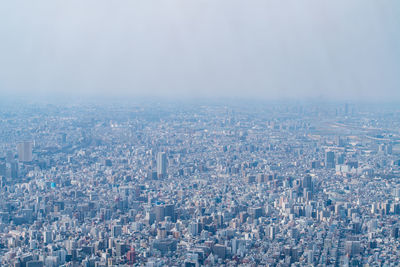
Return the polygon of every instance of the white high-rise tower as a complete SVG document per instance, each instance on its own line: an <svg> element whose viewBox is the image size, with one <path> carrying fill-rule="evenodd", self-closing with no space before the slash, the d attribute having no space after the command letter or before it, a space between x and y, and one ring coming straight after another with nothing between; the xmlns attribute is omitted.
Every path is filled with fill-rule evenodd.
<svg viewBox="0 0 400 267"><path fill-rule="evenodd" d="M167 162L166 153L164 152L159 152L157 155L157 174L158 178L162 178L165 177L167 170Z"/></svg>
<svg viewBox="0 0 400 267"><path fill-rule="evenodd" d="M25 142L18 143L17 147L18 153L18 158L20 162L31 162L32 160L32 142L28 141L23 141Z"/></svg>

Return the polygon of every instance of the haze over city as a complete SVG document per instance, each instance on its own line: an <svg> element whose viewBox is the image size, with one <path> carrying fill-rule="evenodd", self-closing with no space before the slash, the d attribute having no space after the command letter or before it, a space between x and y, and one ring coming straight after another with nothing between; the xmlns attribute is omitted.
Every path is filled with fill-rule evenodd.
<svg viewBox="0 0 400 267"><path fill-rule="evenodd" d="M0 266L27 267L161 267L165 266L184 267L302 267L392 267L400 265L400 3L384 0L247 0L132 0L0 1Z"/></svg>
<svg viewBox="0 0 400 267"><path fill-rule="evenodd" d="M1 1L0 6L0 92L4 95L27 95L43 98L47 96L84 96L88 98L98 96L184 98L245 97L261 99L297 98L321 98L335 100L382 100L389 101L400 100L400 38L398 32L400 25L400 4L396 1L353 0L319 1L314 0L292 1L234 1L221 0L177 1L74 1Z"/></svg>

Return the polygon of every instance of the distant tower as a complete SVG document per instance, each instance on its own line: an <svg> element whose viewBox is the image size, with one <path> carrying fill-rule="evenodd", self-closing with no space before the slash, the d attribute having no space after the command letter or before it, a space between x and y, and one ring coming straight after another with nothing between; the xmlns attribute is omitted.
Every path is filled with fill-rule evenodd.
<svg viewBox="0 0 400 267"><path fill-rule="evenodd" d="M31 162L32 160L32 142L28 141L23 141L25 142L18 143L17 147L18 153L18 158L20 162Z"/></svg>
<svg viewBox="0 0 400 267"><path fill-rule="evenodd" d="M312 185L312 177L309 175L305 176L303 179L303 183L302 181L303 188L307 189L312 190L313 186Z"/></svg>
<svg viewBox="0 0 400 267"><path fill-rule="evenodd" d="M67 140L67 134L65 133L61 133L61 134L60 138L61 136L60 140L62 144L65 144Z"/></svg>
<svg viewBox="0 0 400 267"><path fill-rule="evenodd" d="M157 174L159 178L161 178L165 177L167 169L167 164L166 153L164 152L159 152L157 155Z"/></svg>
<svg viewBox="0 0 400 267"><path fill-rule="evenodd" d="M349 114L349 104L347 103L345 103L344 112L346 116Z"/></svg>
<svg viewBox="0 0 400 267"><path fill-rule="evenodd" d="M43 241L45 244L49 244L52 243L52 232L50 231L43 231Z"/></svg>
<svg viewBox="0 0 400 267"><path fill-rule="evenodd" d="M337 159L337 163L340 164L344 164L345 160L345 154L343 153L339 155Z"/></svg>
<svg viewBox="0 0 400 267"><path fill-rule="evenodd" d="M10 173L9 178L10 176L13 180L14 179L18 178L18 174L19 170L18 164L15 160L14 162L10 163Z"/></svg>
<svg viewBox="0 0 400 267"><path fill-rule="evenodd" d="M325 167L328 168L335 168L335 155L333 151L327 151L325 155Z"/></svg>
<svg viewBox="0 0 400 267"><path fill-rule="evenodd" d="M135 263L136 259L136 255L134 247L131 247L130 251L127 252L127 257L126 255L128 262L128 264L133 265Z"/></svg>
<svg viewBox="0 0 400 267"><path fill-rule="evenodd" d="M336 136L335 138L335 142L338 147L344 147L345 145L344 139L339 136Z"/></svg>
<svg viewBox="0 0 400 267"><path fill-rule="evenodd" d="M14 160L14 155L11 151L7 151L6 156L6 163L10 163L14 161L15 159Z"/></svg>
<svg viewBox="0 0 400 267"><path fill-rule="evenodd" d="M164 206L164 213L165 217L170 217L173 222L175 222L175 205L173 204L167 204L165 205Z"/></svg>
<svg viewBox="0 0 400 267"><path fill-rule="evenodd" d="M154 210L155 214L156 220L157 221L159 222L164 220L165 216L165 206L163 205L159 205L155 206L155 212Z"/></svg>

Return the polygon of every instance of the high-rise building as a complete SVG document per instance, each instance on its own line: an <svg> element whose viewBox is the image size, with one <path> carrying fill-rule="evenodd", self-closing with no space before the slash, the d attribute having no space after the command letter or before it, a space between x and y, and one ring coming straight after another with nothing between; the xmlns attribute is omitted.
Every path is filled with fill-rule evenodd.
<svg viewBox="0 0 400 267"><path fill-rule="evenodd" d="M13 152L9 151L7 151L6 156L6 163L10 163L14 161L15 160Z"/></svg>
<svg viewBox="0 0 400 267"><path fill-rule="evenodd" d="M346 241L345 244L345 250L346 254L351 255L349 256L354 256L360 253L360 242L358 241Z"/></svg>
<svg viewBox="0 0 400 267"><path fill-rule="evenodd" d="M6 172L7 168L6 167L6 163L0 162L0 176L6 177L4 176L6 176Z"/></svg>
<svg viewBox="0 0 400 267"><path fill-rule="evenodd" d="M345 154L343 153L339 155L337 159L337 163L340 164L344 164L345 162Z"/></svg>
<svg viewBox="0 0 400 267"><path fill-rule="evenodd" d="M127 256L128 264L133 265L135 263L136 259L136 255L134 247L131 247L130 251L127 252Z"/></svg>
<svg viewBox="0 0 400 267"><path fill-rule="evenodd" d="M43 231L43 241L45 244L49 244L52 243L53 239L52 241L52 232L50 231Z"/></svg>
<svg viewBox="0 0 400 267"><path fill-rule="evenodd" d="M312 177L310 175L306 175L303 179L302 183L303 187L304 188L310 190L312 190Z"/></svg>
<svg viewBox="0 0 400 267"><path fill-rule="evenodd" d="M159 152L157 155L157 174L159 178L161 178L165 177L167 170L167 162L166 153L164 152Z"/></svg>
<svg viewBox="0 0 400 267"><path fill-rule="evenodd" d="M18 163L15 161L10 164L10 176L13 180L14 179L18 178L19 172L19 170Z"/></svg>
<svg viewBox="0 0 400 267"><path fill-rule="evenodd" d="M335 139L336 146L340 147L344 147L345 145L345 140L340 136L336 136Z"/></svg>
<svg viewBox="0 0 400 267"><path fill-rule="evenodd" d="M18 153L18 158L20 162L31 162L32 160L32 142L28 141L23 141L25 142L18 143L17 147Z"/></svg>
<svg viewBox="0 0 400 267"><path fill-rule="evenodd" d="M130 247L128 244L124 244L124 243L117 242L115 248L116 253L117 257L121 257L127 253L129 251Z"/></svg>
<svg viewBox="0 0 400 267"><path fill-rule="evenodd" d="M163 205L157 205L154 210L155 214L156 220L157 221L159 222L164 220L165 216L165 206Z"/></svg>
<svg viewBox="0 0 400 267"><path fill-rule="evenodd" d="M168 204L164 205L164 214L167 218L167 216L170 217L173 222L175 222L175 205L173 204Z"/></svg>
<svg viewBox="0 0 400 267"><path fill-rule="evenodd" d="M112 237L117 237L121 235L122 233L122 229L121 225L113 225L113 228L112 226L111 231Z"/></svg>
<svg viewBox="0 0 400 267"><path fill-rule="evenodd" d="M327 151L325 155L325 167L328 168L335 168L335 155L333 151Z"/></svg>

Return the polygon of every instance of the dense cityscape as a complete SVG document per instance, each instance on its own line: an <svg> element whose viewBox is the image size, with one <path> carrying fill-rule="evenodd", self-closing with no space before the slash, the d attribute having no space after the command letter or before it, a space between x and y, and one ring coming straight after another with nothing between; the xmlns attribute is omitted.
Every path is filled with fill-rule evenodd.
<svg viewBox="0 0 400 267"><path fill-rule="evenodd" d="M0 171L1 183L0 206L0 266L30 267L81 266L93 267L116 266L396 266L400 261L400 130L400 106L351 103L292 103L288 102L254 103L248 102L223 104L216 103L200 103L76 104L28 104L2 103L0 110Z"/></svg>

